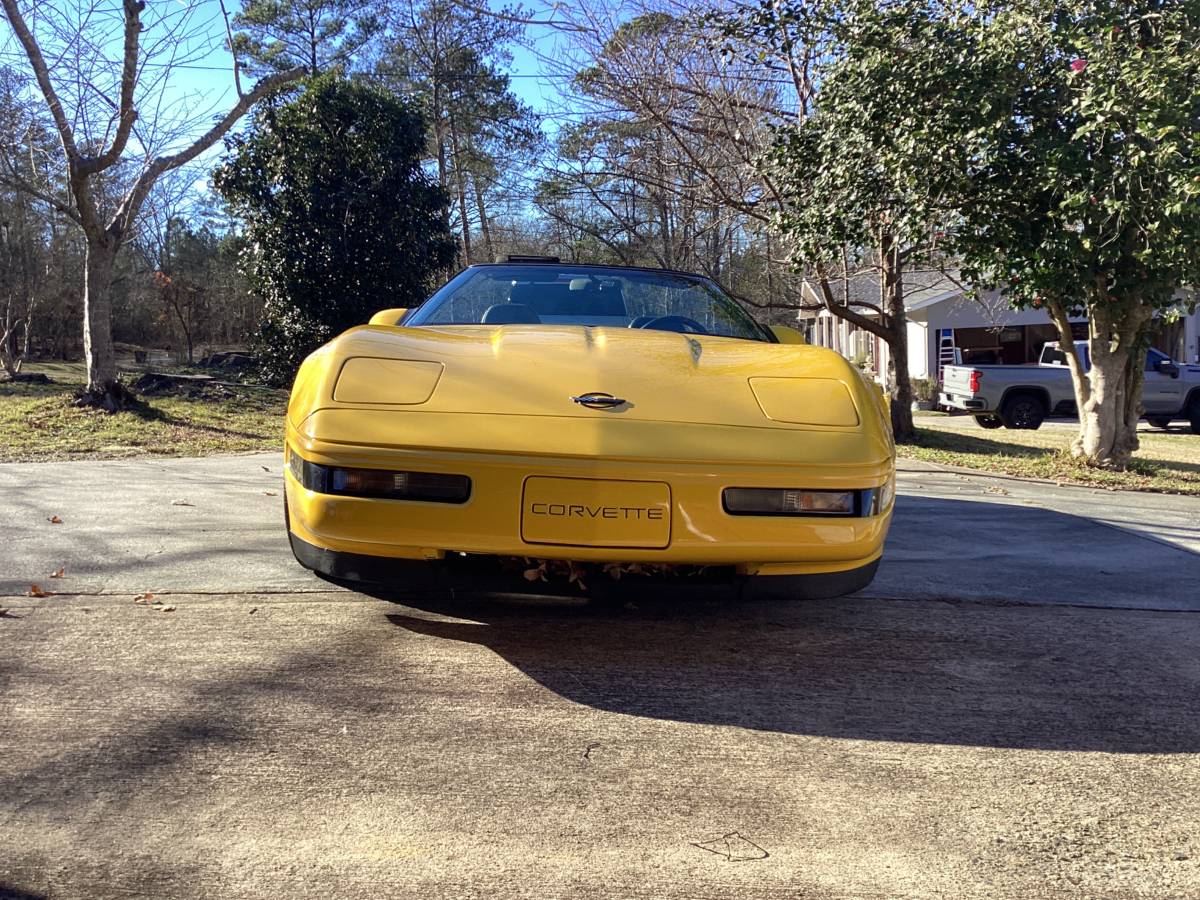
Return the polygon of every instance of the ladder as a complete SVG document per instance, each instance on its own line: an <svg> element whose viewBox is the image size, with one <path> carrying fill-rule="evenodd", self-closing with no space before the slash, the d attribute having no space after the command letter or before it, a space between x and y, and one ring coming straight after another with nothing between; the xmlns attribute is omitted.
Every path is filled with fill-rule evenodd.
<svg viewBox="0 0 1200 900"><path fill-rule="evenodd" d="M961 354L955 343L954 332L953 328L939 328L938 335L937 377L940 384L942 377L942 371L945 365L961 364Z"/></svg>

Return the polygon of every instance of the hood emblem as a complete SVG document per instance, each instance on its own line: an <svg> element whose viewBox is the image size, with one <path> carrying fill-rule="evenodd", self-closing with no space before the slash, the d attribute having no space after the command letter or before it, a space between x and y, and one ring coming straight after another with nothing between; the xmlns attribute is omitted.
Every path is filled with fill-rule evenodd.
<svg viewBox="0 0 1200 900"><path fill-rule="evenodd" d="M625 404L626 400L604 392L590 392L569 398L575 403L593 409L610 409Z"/></svg>

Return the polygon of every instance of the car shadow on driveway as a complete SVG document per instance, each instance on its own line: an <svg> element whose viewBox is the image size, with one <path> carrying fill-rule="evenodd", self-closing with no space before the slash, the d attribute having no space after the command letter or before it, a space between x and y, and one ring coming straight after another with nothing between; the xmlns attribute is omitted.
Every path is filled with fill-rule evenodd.
<svg viewBox="0 0 1200 900"><path fill-rule="evenodd" d="M904 497L877 582L860 595L838 600L799 603L661 599L644 589L624 607L516 605L485 597L452 601L422 600L382 591L369 592L409 608L386 616L393 625L410 632L487 647L522 672L567 700L622 714L802 735L1011 748L1136 753L1200 752L1200 721L1193 704L1200 691L1200 611L1193 595L1200 578L1200 556L1081 518L1012 504ZM1189 599L1192 611L1163 611L1159 603Z"/></svg>
<svg viewBox="0 0 1200 900"><path fill-rule="evenodd" d="M427 604L434 612L471 618L452 622L409 612L387 614L388 621L407 632L486 647L526 675L568 701L627 715L810 736L1011 748L1132 753L1200 752L1200 717L1195 716L1194 699L1200 692L1200 668L1188 649L1200 641L1200 621L1189 614L872 601L852 598L775 607L760 603L665 609L657 604L625 610L507 608L499 604Z"/></svg>

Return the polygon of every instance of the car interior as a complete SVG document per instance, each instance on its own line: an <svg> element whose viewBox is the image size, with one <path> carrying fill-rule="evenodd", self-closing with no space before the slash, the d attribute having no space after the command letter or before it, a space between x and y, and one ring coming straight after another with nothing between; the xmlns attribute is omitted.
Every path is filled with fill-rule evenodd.
<svg viewBox="0 0 1200 900"><path fill-rule="evenodd" d="M490 306L481 317L481 324L534 324L566 318L575 319L582 317L603 321L629 318L621 285L580 277L569 281L516 283L512 285L507 302Z"/></svg>

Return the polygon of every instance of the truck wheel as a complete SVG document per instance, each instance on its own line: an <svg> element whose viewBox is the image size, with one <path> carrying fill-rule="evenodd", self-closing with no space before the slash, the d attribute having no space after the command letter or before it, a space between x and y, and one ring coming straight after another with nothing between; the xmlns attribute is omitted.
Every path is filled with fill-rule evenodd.
<svg viewBox="0 0 1200 900"><path fill-rule="evenodd" d="M981 427L985 429L997 429L1003 427L1004 423L999 416L992 414L986 415L978 415L974 416L976 423Z"/></svg>
<svg viewBox="0 0 1200 900"><path fill-rule="evenodd" d="M1035 395L1027 394L1020 394L1009 398L1005 401L1000 411L1000 417L1007 428L1034 430L1038 429L1043 422L1047 412L1046 407L1042 400Z"/></svg>
<svg viewBox="0 0 1200 900"><path fill-rule="evenodd" d="M1161 429L1166 429L1170 426L1171 419L1162 417L1147 417L1147 422L1153 427Z"/></svg>

